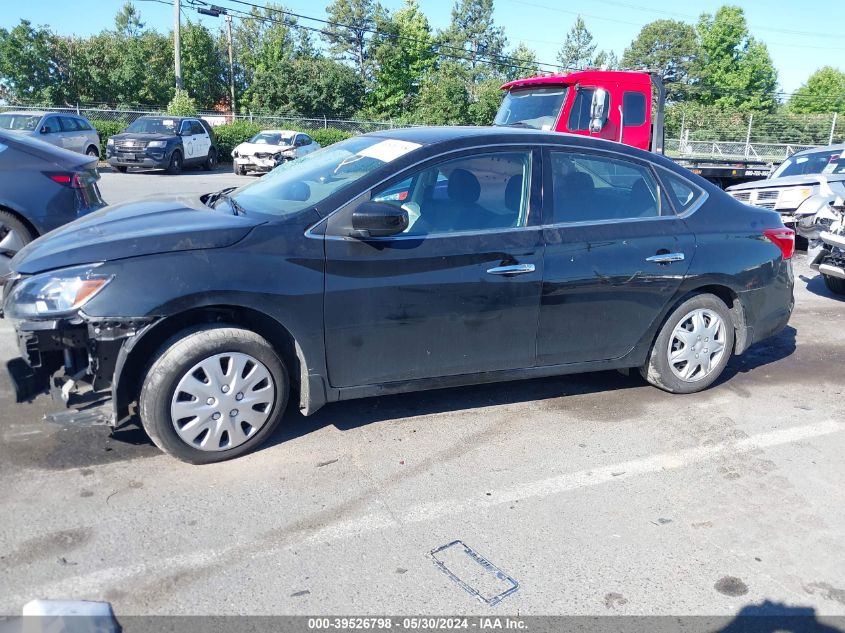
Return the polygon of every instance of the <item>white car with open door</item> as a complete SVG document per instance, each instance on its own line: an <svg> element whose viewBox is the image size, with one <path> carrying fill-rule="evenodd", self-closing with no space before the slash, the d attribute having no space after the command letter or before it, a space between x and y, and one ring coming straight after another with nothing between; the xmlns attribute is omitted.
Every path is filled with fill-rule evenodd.
<svg viewBox="0 0 845 633"><path fill-rule="evenodd" d="M268 172L281 163L303 156L322 147L307 134L289 130L265 130L260 132L247 141L237 146L232 152L234 173L243 175L250 171L262 173Z"/></svg>

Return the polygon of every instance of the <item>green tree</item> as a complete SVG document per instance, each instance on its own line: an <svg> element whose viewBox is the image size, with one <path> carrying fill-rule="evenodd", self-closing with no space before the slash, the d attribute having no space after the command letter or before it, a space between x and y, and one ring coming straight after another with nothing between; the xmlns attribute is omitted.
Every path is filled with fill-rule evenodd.
<svg viewBox="0 0 845 633"><path fill-rule="evenodd" d="M306 117L347 118L353 116L361 107L364 94L364 83L355 70L346 65L331 60L302 58L284 60L274 67L273 72L256 73L255 82L251 89L251 98L249 105L255 110L284 114L294 114Z"/></svg>
<svg viewBox="0 0 845 633"><path fill-rule="evenodd" d="M562 66L564 70L578 70L590 67L593 63L593 57L596 47L592 35L586 27L583 19L579 14L573 26L567 34L563 44L557 55L557 59Z"/></svg>
<svg viewBox="0 0 845 633"><path fill-rule="evenodd" d="M57 41L52 32L44 26L35 27L28 21L22 19L19 24L10 30L0 29L0 95L7 99L25 102L52 102L56 96L59 80L56 58Z"/></svg>
<svg viewBox="0 0 845 633"><path fill-rule="evenodd" d="M468 122L474 125L487 126L492 125L496 114L503 98L503 93L501 89L501 80L497 79L486 79L477 87L474 100L468 105Z"/></svg>
<svg viewBox="0 0 845 633"><path fill-rule="evenodd" d="M622 59L622 66L629 69L637 69L657 73L661 78L667 89L667 97L671 100L677 101L688 95L681 86L694 82L694 76L690 73L699 53L699 47L696 30L693 26L677 20L662 19L646 24L624 52Z"/></svg>
<svg viewBox="0 0 845 633"><path fill-rule="evenodd" d="M228 67L211 33L201 24L189 22L182 29L181 37L182 47L182 73L184 89L196 100L198 108L211 109L226 97Z"/></svg>
<svg viewBox="0 0 845 633"><path fill-rule="evenodd" d="M495 25L493 15L493 0L455 0L448 29L441 34L440 38L443 44L442 52L446 55L459 57L467 61L461 62L469 71L469 80L473 85L493 73L506 70L509 64L501 57L507 43L503 28Z"/></svg>
<svg viewBox="0 0 845 633"><path fill-rule="evenodd" d="M470 96L467 87L467 78L466 71L454 62L444 62L437 70L426 77L421 87L417 108L413 116L419 122L436 125L466 124L469 119Z"/></svg>
<svg viewBox="0 0 845 633"><path fill-rule="evenodd" d="M752 37L749 32L743 11L740 7L726 6L721 7L714 15L704 14L700 17L697 28L700 41L700 52L696 66L701 91L696 91L697 97L704 104L715 104L725 109L737 109L745 111L772 110L776 107L777 72L765 45Z"/></svg>
<svg viewBox="0 0 845 633"><path fill-rule="evenodd" d="M191 97L188 91L183 89L176 89L173 97L167 106L167 113L174 116L192 117L197 115L197 103L195 99Z"/></svg>
<svg viewBox="0 0 845 633"><path fill-rule="evenodd" d="M619 60L615 52L611 50L601 50L596 54L592 64L594 67L609 70L615 70L619 69Z"/></svg>
<svg viewBox="0 0 845 633"><path fill-rule="evenodd" d="M830 66L824 66L813 73L808 79L791 97L788 103L789 110L798 113L829 113L834 112L845 113L845 73Z"/></svg>
<svg viewBox="0 0 845 633"><path fill-rule="evenodd" d="M327 18L330 23L324 31L325 39L329 43L331 53L339 59L351 60L362 78L367 79L370 75L370 63L371 50L368 39L369 33L375 29L376 23L383 11L378 2L373 0L334 0L326 9Z"/></svg>
<svg viewBox="0 0 845 633"><path fill-rule="evenodd" d="M115 27L115 31L119 34L125 36L139 36L144 30L145 23L141 21L140 14L134 5L130 2L125 2L115 17L114 21Z"/></svg>
<svg viewBox="0 0 845 633"><path fill-rule="evenodd" d="M505 78L510 81L520 78L527 77L539 74L539 66L535 51L520 41L519 45L508 53L509 60L512 65L505 69Z"/></svg>
<svg viewBox="0 0 845 633"><path fill-rule="evenodd" d="M379 31L383 33L373 51L372 58L375 63L375 85L368 97L370 112L377 116L395 117L414 108L421 82L427 73L431 72L435 65L434 40L428 20L415 0L407 0L402 8L390 16L385 17L379 27Z"/></svg>

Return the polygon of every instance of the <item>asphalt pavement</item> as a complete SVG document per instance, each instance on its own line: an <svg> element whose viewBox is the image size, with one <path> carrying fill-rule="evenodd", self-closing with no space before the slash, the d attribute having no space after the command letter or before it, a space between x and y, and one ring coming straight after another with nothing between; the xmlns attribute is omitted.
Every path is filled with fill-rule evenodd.
<svg viewBox="0 0 845 633"><path fill-rule="evenodd" d="M53 407L47 398L16 405L5 374L0 384L0 613L16 613L33 597L111 600L118 615L141 614L662 614L732 614L772 602L784 609L808 609L820 615L845 615L845 410L843 373L845 300L832 297L801 255L795 259L797 306L788 329L731 361L722 381L704 393L687 396L669 395L645 384L638 376L610 372L400 395L333 404L307 419L291 409L270 443L247 457L212 466L188 466L158 452L141 431L54 427L40 420ZM458 539L519 583L496 607L475 599L435 565L429 552ZM178 175L104 173L100 186L109 203L149 193L202 192L252 180L222 172ZM489 585L462 550L448 549L448 565L492 595L504 585ZM11 326L0 320L0 363L17 356Z"/></svg>

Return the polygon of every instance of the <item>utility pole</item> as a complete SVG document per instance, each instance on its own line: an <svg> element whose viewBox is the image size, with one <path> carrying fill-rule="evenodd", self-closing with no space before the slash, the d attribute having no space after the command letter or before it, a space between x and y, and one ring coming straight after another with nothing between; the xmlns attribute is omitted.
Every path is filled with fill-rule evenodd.
<svg viewBox="0 0 845 633"><path fill-rule="evenodd" d="M229 64L229 84L231 107L232 116L234 122L236 114L236 107L235 84L233 54L232 19L225 8L215 5L211 5L207 7L198 7L197 12L201 14L216 17L224 15L227 26L227 37Z"/></svg>
<svg viewBox="0 0 845 633"><path fill-rule="evenodd" d="M181 21L181 11L180 0L174 0L174 51L175 73L175 84L177 90L181 90L183 86L181 71L181 39L180 35Z"/></svg>
<svg viewBox="0 0 845 633"><path fill-rule="evenodd" d="M837 114L835 111L833 115L830 133L829 137L828 146L833 144L836 127L837 118Z"/></svg>
<svg viewBox="0 0 845 633"><path fill-rule="evenodd" d="M228 54L229 60L229 73L230 95L230 99L233 121L234 122L236 114L235 80L234 75L233 50L232 25L232 19L230 15L226 14L225 19L227 26Z"/></svg>

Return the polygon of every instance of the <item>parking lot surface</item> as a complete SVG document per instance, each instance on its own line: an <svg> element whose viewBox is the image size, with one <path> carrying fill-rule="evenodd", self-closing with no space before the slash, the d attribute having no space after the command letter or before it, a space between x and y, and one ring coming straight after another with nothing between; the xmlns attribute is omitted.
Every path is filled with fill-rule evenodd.
<svg viewBox="0 0 845 633"><path fill-rule="evenodd" d="M158 452L141 431L54 427L40 420L52 407L48 398L16 405L5 373L0 384L0 613L15 613L33 597L111 600L118 614L436 614L730 614L766 602L845 616L845 410L843 374L845 302L830 295L800 255L795 261L797 305L789 328L732 361L723 378L710 390L690 396L669 395L645 384L639 376L610 372L391 396L329 405L308 419L291 409L272 440L251 456L203 468L183 464ZM520 583L496 608L474 599L433 564L428 552L458 538ZM104 173L101 186L106 201L115 202L149 193L198 193L252 180L222 172L191 171L181 176ZM11 324L0 320L0 363L17 355Z"/></svg>

